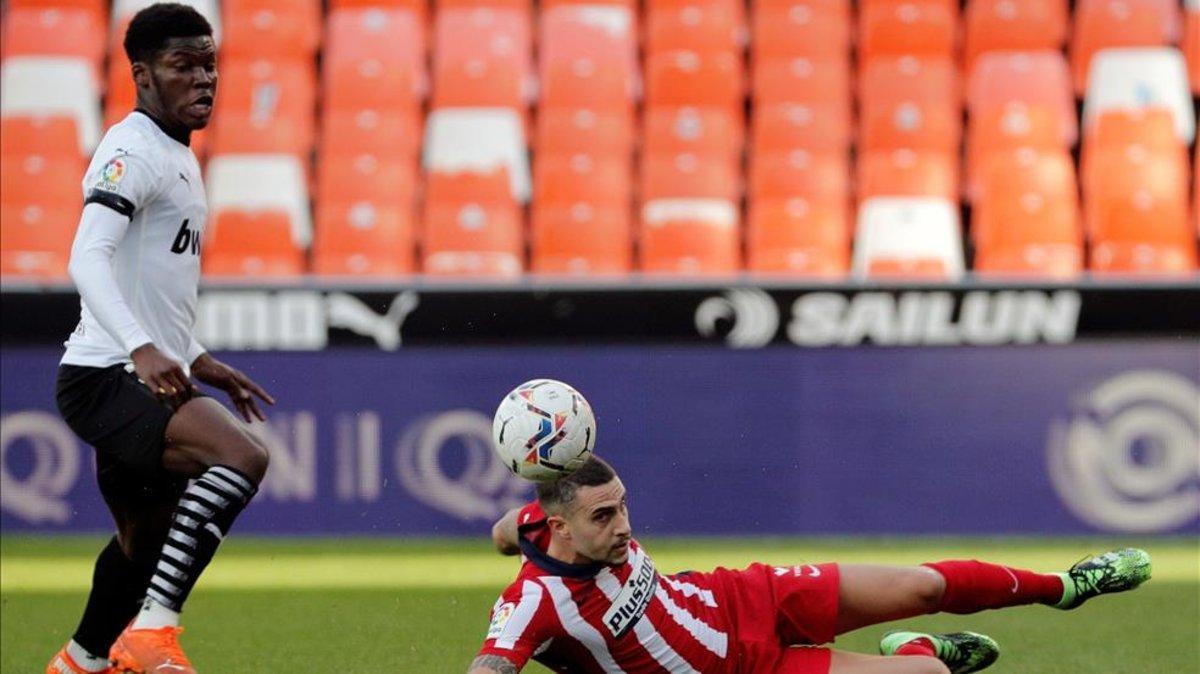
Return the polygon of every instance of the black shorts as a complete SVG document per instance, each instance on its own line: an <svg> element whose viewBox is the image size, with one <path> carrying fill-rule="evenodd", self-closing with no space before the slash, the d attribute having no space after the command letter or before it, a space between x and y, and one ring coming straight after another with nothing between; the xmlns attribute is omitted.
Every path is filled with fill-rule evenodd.
<svg viewBox="0 0 1200 674"><path fill-rule="evenodd" d="M162 462L167 425L175 411L171 406L161 401L122 364L101 368L60 364L56 386L57 406L64 420L81 439L96 449L97 479L101 493L111 508L124 510L128 507L151 506L176 501L186 486L187 478L166 472Z"/></svg>

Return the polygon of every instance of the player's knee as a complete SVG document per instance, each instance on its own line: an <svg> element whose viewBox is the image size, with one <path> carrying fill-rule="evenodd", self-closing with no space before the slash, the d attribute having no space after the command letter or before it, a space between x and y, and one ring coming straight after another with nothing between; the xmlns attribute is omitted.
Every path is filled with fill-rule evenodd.
<svg viewBox="0 0 1200 674"><path fill-rule="evenodd" d="M933 657L915 656L905 656L904 659L907 666L904 671L908 674L950 674L949 668L941 661Z"/></svg>
<svg viewBox="0 0 1200 674"><path fill-rule="evenodd" d="M258 437L249 433L242 433L238 439L231 446L223 448L224 455L221 459L221 463L235 468L256 484L260 483L264 476L269 464L269 454L266 444Z"/></svg>
<svg viewBox="0 0 1200 674"><path fill-rule="evenodd" d="M918 567L907 580L910 595L922 611L926 613L935 613L941 610L941 605L945 590L945 580L941 574L934 570L926 567Z"/></svg>

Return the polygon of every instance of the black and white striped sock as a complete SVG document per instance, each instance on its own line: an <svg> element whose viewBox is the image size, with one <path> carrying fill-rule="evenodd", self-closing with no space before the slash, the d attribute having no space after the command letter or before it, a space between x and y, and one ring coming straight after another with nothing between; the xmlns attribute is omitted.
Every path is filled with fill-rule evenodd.
<svg viewBox="0 0 1200 674"><path fill-rule="evenodd" d="M156 569L147 589L147 604L156 603L176 613L180 611L196 581L213 556L221 541L231 528L233 522L258 489L253 481L237 470L226 466L214 466L188 487L180 499Z"/></svg>

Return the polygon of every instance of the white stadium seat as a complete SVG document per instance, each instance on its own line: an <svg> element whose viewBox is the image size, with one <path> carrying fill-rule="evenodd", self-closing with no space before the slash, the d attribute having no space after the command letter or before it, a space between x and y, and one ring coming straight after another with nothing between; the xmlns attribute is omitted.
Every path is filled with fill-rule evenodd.
<svg viewBox="0 0 1200 674"><path fill-rule="evenodd" d="M859 211L852 269L853 275L859 279L893 276L914 277L933 280L956 280L962 276L964 268L963 249L957 205L947 200L935 198L901 198L881 197L866 200Z"/></svg>
<svg viewBox="0 0 1200 674"><path fill-rule="evenodd" d="M78 132L79 146L82 154L89 155L99 142L101 129L101 111L95 71L91 63L83 59L55 57L11 57L5 60L0 71L0 116L21 116L60 115L74 118Z"/></svg>
<svg viewBox="0 0 1200 674"><path fill-rule="evenodd" d="M301 248L308 247L312 237L312 228L305 170L300 160L292 154L226 154L213 157L208 164L206 180L210 210L215 213L224 210L274 210L286 212L291 223L293 242Z"/></svg>
<svg viewBox="0 0 1200 674"><path fill-rule="evenodd" d="M523 120L517 111L509 108L441 108L431 112L428 117L423 153L423 165L427 171L448 173L465 172L489 173L499 168L506 169L509 175L513 197L524 204L529 201L532 189Z"/></svg>
<svg viewBox="0 0 1200 674"><path fill-rule="evenodd" d="M1187 67L1183 54L1175 48L1138 48L1134 49L1108 49L1097 53L1092 62L1084 106L1084 126L1089 128L1103 112L1115 109L1167 108L1173 111L1177 133L1181 140L1190 145L1195 136L1196 124L1188 80Z"/></svg>
<svg viewBox="0 0 1200 674"><path fill-rule="evenodd" d="M139 11L162 0L114 0L112 7L110 27L114 31L123 30L126 23ZM214 42L219 45L221 40L221 15L218 0L173 0L194 8L209 21L213 29Z"/></svg>

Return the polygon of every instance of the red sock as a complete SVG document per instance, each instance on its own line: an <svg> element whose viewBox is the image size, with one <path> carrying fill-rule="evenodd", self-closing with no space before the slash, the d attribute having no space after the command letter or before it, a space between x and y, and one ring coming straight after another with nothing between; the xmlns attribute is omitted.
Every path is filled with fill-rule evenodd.
<svg viewBox="0 0 1200 674"><path fill-rule="evenodd" d="M934 569L944 577L946 585L940 611L957 614L968 614L983 610L1038 603L1053 604L1062 600L1063 588L1061 577L1053 574L1042 574L974 560L955 560L924 564L929 568Z"/></svg>
<svg viewBox="0 0 1200 674"><path fill-rule="evenodd" d="M936 650L933 643L927 638L921 637L908 642L901 646L895 651L895 655L900 656L921 656L936 657Z"/></svg>

